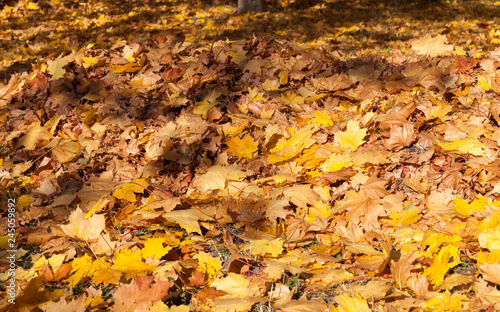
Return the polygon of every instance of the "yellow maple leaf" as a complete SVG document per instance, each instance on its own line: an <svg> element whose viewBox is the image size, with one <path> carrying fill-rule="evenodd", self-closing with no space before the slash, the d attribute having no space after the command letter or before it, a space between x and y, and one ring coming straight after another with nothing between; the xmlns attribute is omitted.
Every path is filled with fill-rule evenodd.
<svg viewBox="0 0 500 312"><path fill-rule="evenodd" d="M61 226L63 230L68 236L82 240L94 240L99 238L101 231L103 231L105 227L105 219L104 215L94 215L91 217L86 219L83 211L79 208L78 208L70 214L69 219L69 224Z"/></svg>
<svg viewBox="0 0 500 312"><path fill-rule="evenodd" d="M238 298L242 299L255 297L260 295L262 290L261 285L259 279L248 279L243 275L230 272L226 277L219 278L215 280L209 285L223 291L228 294L221 298Z"/></svg>
<svg viewBox="0 0 500 312"><path fill-rule="evenodd" d="M298 95L293 92L289 91L285 93L281 95L281 96L278 100L282 103L289 106L293 109L297 111L302 111L302 108L298 105L304 103L304 99L302 96Z"/></svg>
<svg viewBox="0 0 500 312"><path fill-rule="evenodd" d="M485 151L486 145L478 140L477 138L466 138L464 139L456 139L451 142L437 142L440 147L445 150L455 150L465 154L470 154L476 156L485 156Z"/></svg>
<svg viewBox="0 0 500 312"><path fill-rule="evenodd" d="M25 135L20 138L15 148L22 146L29 150L33 150L40 142L47 142L53 140L53 134L60 120L65 117L60 115L49 120L44 126L35 126L31 128Z"/></svg>
<svg viewBox="0 0 500 312"><path fill-rule="evenodd" d="M438 253L433 255L433 261L430 267L424 269L424 274L429 276L429 279L433 285L438 286L443 282L445 274L452 268L459 264L460 262L458 247L452 245L448 245L440 249Z"/></svg>
<svg viewBox="0 0 500 312"><path fill-rule="evenodd" d="M312 125L308 125L295 132L297 133L292 133L292 136L288 140L284 139L279 140L274 148L270 150L271 154L268 157L268 161L272 164L288 160L300 154L302 150L309 147L316 142L310 137L318 130ZM294 132L294 129L290 129L291 132Z"/></svg>
<svg viewBox="0 0 500 312"><path fill-rule="evenodd" d="M476 212L479 212L484 211L485 207L489 204L489 199L486 197L479 195L478 198L469 204L464 200L460 198L455 198L454 200L455 206L452 208L458 213L467 216L469 216Z"/></svg>
<svg viewBox="0 0 500 312"><path fill-rule="evenodd" d="M70 286L75 287L83 278L92 276L92 274L95 270L95 267L92 266L92 259L85 253L82 257L74 259L71 264L72 269L70 273L71 275L69 278Z"/></svg>
<svg viewBox="0 0 500 312"><path fill-rule="evenodd" d="M264 94L259 92L257 88L258 87L253 88L253 89L249 87L248 90L251 101L258 101L266 99L262 96Z"/></svg>
<svg viewBox="0 0 500 312"><path fill-rule="evenodd" d="M246 177L246 173L240 169L240 167L236 164L228 166L224 167L225 166L216 165L209 168L206 173L195 177L193 180L193 185L198 189L203 192L214 190L222 190L226 188L228 181L240 181Z"/></svg>
<svg viewBox="0 0 500 312"><path fill-rule="evenodd" d="M478 86L480 86L483 90L485 92L489 91L491 88L490 78L488 77L479 76L478 79Z"/></svg>
<svg viewBox="0 0 500 312"><path fill-rule="evenodd" d="M208 276L208 281L213 281L213 279L221 275L221 271L223 267L222 262L219 258L212 257L209 253L203 252L198 252L194 257L194 259L197 259L200 266L199 269Z"/></svg>
<svg viewBox="0 0 500 312"><path fill-rule="evenodd" d="M408 208L400 210L391 210L389 214L389 218L392 220L389 223L394 226L403 225L401 226L406 226L414 223L418 221L421 217L420 212L421 214L421 210L417 207L408 207Z"/></svg>
<svg viewBox="0 0 500 312"><path fill-rule="evenodd" d="M433 298L427 301L423 306L425 309L425 311L439 312L444 311L453 312L457 312L462 311L463 302L469 300L465 295L461 295L457 293L452 294L448 291L443 292L445 293L440 293L436 294Z"/></svg>
<svg viewBox="0 0 500 312"><path fill-rule="evenodd" d="M343 168L348 167L352 165L351 157L350 153L344 153L340 154L331 154L329 158L322 164L320 168L322 169L324 173L333 172L341 170Z"/></svg>
<svg viewBox="0 0 500 312"><path fill-rule="evenodd" d="M458 243L463 239L457 234L450 235L447 233L436 233L432 231L428 231L424 237L422 241L422 246L421 251L427 256L431 257L437 253L442 245L447 244L454 244Z"/></svg>
<svg viewBox="0 0 500 312"><path fill-rule="evenodd" d="M367 301L357 294L353 297L346 293L335 297L335 299L337 306L332 305L330 311L335 312L369 312L372 310L368 306Z"/></svg>
<svg viewBox="0 0 500 312"><path fill-rule="evenodd" d="M61 54L53 61L48 65L48 73L52 76L51 80L56 80L64 77L66 73L66 71L63 67L68 64L69 58L70 57L66 57Z"/></svg>
<svg viewBox="0 0 500 312"><path fill-rule="evenodd" d="M280 83L278 79L266 79L266 80L262 85L264 89L264 90L269 91L276 91L279 89L280 85Z"/></svg>
<svg viewBox="0 0 500 312"><path fill-rule="evenodd" d="M115 254L115 263L110 267L114 270L120 271L126 274L128 278L138 277L147 275L147 273L153 271L157 268L156 266L147 264L142 261L141 250L132 251L128 249L124 249Z"/></svg>
<svg viewBox="0 0 500 312"><path fill-rule="evenodd" d="M252 240L251 243L251 254L254 255L259 255L264 256L268 254L275 258L276 257L280 255L283 251L283 240L279 238L272 240L260 239L262 240Z"/></svg>
<svg viewBox="0 0 500 312"><path fill-rule="evenodd" d="M352 151L354 151L366 141L363 140L366 135L367 131L366 129L360 129L358 122L354 121L355 120L350 120L347 125L347 128L345 132L340 132L335 134L335 140L342 148L349 149Z"/></svg>
<svg viewBox="0 0 500 312"><path fill-rule="evenodd" d="M170 246L164 247L163 244L167 242L165 238L148 238L144 243L144 248L141 250L142 256L145 259L152 256L155 258L153 259L159 259L170 251L173 248Z"/></svg>
<svg viewBox="0 0 500 312"><path fill-rule="evenodd" d="M113 284L118 282L122 277L122 272L111 268L111 264L107 263L104 258L99 258L101 259L94 260L92 264L92 269L91 274L92 282L98 284L102 283L106 284Z"/></svg>
<svg viewBox="0 0 500 312"><path fill-rule="evenodd" d="M500 227L497 226L493 228L486 229L479 234L478 237L479 243L482 248L484 248L488 249L493 252L500 252Z"/></svg>
<svg viewBox="0 0 500 312"><path fill-rule="evenodd" d="M144 179L137 179L133 181L120 186L113 192L113 196L118 199L125 199L131 202L135 202L136 198L135 193L140 193L144 191L149 185Z"/></svg>
<svg viewBox="0 0 500 312"><path fill-rule="evenodd" d="M214 102L202 101L200 102L196 102L195 105L193 109L193 113L196 114L201 115L204 117L206 116L207 112L218 104L218 102Z"/></svg>
<svg viewBox="0 0 500 312"><path fill-rule="evenodd" d="M243 158L250 159L252 158L252 154L258 150L258 143L253 139L251 135L246 135L242 140L238 137L234 137L227 141L226 144L229 148L229 152L233 154L241 159Z"/></svg>
<svg viewBox="0 0 500 312"><path fill-rule="evenodd" d="M325 111L314 111L314 118L309 122L313 122L315 123L319 126L323 125L328 128L331 128L334 124L333 120L330 116L329 112Z"/></svg>
<svg viewBox="0 0 500 312"><path fill-rule="evenodd" d="M311 223L318 218L328 218L332 213L332 208L330 204L322 201L318 202L313 206L308 209L308 212L304 219L306 222Z"/></svg>

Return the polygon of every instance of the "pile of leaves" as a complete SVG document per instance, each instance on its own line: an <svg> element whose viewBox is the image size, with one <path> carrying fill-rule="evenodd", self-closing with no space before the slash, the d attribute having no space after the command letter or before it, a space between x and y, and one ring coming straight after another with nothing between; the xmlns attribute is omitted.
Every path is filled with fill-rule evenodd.
<svg viewBox="0 0 500 312"><path fill-rule="evenodd" d="M91 44L34 64L30 72L16 73L0 89L0 176L2 215L0 230L0 247L16 251L16 305L3 296L0 305L6 311L409 311L500 310L500 226L500 173L498 156L500 145L500 49L471 47L471 57L451 32L422 35L396 44L384 53L354 53L272 37L192 42L180 33L139 40L121 40L106 48ZM16 200L16 234L8 234L8 200ZM9 268L8 251L0 251L0 267ZM10 280L7 271L0 275L1 282Z"/></svg>

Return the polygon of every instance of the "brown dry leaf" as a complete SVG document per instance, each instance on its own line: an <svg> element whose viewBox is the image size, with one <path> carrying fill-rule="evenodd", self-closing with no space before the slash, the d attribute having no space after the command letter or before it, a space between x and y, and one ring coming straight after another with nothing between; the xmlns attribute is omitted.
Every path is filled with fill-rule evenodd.
<svg viewBox="0 0 500 312"><path fill-rule="evenodd" d="M249 277L239 274L232 273L228 273L226 277L219 278L215 280L209 285L227 293L223 298L239 298L240 300L244 298L253 298L258 296L263 293L265 284L264 281L258 278Z"/></svg>
<svg viewBox="0 0 500 312"><path fill-rule="evenodd" d="M416 172L410 172L410 173L406 175L403 179L403 183L414 191L419 192L423 194L427 194L431 186L427 181L420 173Z"/></svg>
<svg viewBox="0 0 500 312"><path fill-rule="evenodd" d="M83 312L87 309L85 309L84 301L85 297L81 297L74 300L70 301L69 302L64 299L62 299L56 302L52 301L48 304L42 307L42 311L47 312L69 312L67 311L76 312Z"/></svg>
<svg viewBox="0 0 500 312"><path fill-rule="evenodd" d="M410 145L416 138L416 134L414 128L412 124L407 122L401 127L396 127L392 126L390 132L390 138L384 141L384 146L388 149L397 151L401 149Z"/></svg>
<svg viewBox="0 0 500 312"><path fill-rule="evenodd" d="M454 47L445 43L449 40L445 35L439 35L433 38L431 34L428 34L423 37L416 39L412 40L411 44L411 48L417 52L418 54L433 57L450 55L453 51Z"/></svg>
<svg viewBox="0 0 500 312"><path fill-rule="evenodd" d="M294 204L300 208L307 208L308 205L313 206L317 203L320 198L318 194L313 190L309 184L304 184L300 185L296 185L288 187L276 189L273 193L277 195L282 194L286 198L288 198L290 202Z"/></svg>
<svg viewBox="0 0 500 312"><path fill-rule="evenodd" d="M218 165L210 167L205 174L197 175L193 180L193 186L200 190L201 192L205 192L213 190L222 190L226 188L229 181L240 181L246 177L246 173L240 169L239 165L233 164L233 165L225 167Z"/></svg>
<svg viewBox="0 0 500 312"><path fill-rule="evenodd" d="M77 142L71 141L67 141L61 143L56 147L52 150L52 153L60 163L66 163L71 161L77 158L81 153L82 149L81 145Z"/></svg>
<svg viewBox="0 0 500 312"><path fill-rule="evenodd" d="M155 135L155 136L150 137L145 147L146 152L146 156L148 160L155 160L169 152L173 146L173 142L168 137L164 136Z"/></svg>
<svg viewBox="0 0 500 312"><path fill-rule="evenodd" d="M479 264L479 271L483 276L484 280L495 284L500 285L500 265L498 262L490 263L485 262Z"/></svg>
<svg viewBox="0 0 500 312"><path fill-rule="evenodd" d="M317 87L330 91L336 91L340 90L345 89L351 86L353 83L350 77L350 76L343 74L336 74L326 78L321 78L313 80L313 81Z"/></svg>
<svg viewBox="0 0 500 312"><path fill-rule="evenodd" d="M229 298L225 299L221 299L214 302L215 306L215 312L225 312L229 311L240 312L245 312L250 311L255 304L260 302L264 302L266 298Z"/></svg>
<svg viewBox="0 0 500 312"><path fill-rule="evenodd" d="M400 127L407 123L408 123L407 119L414 111L416 107L414 104L409 104L399 110L395 112L391 112L387 114L385 119L381 122L380 127L383 129L392 128L392 126L395 126Z"/></svg>
<svg viewBox="0 0 500 312"><path fill-rule="evenodd" d="M113 311L121 312L130 311L147 311L152 306L168 294L170 287L174 284L170 281L156 281L154 284L152 276L136 278L129 285L123 284L119 286L113 295L114 299Z"/></svg>
<svg viewBox="0 0 500 312"><path fill-rule="evenodd" d="M395 282L397 288L402 289L406 286L407 280L410 278L413 267L412 265L416 258L416 256L412 253L409 253L402 255L398 261L391 260L390 269Z"/></svg>
<svg viewBox="0 0 500 312"><path fill-rule="evenodd" d="M347 191L344 200L338 202L335 208L335 212L338 213L345 211L347 220L355 224L361 224L368 230L381 227L379 226L378 218L386 214L382 206L377 198L370 198L362 192Z"/></svg>
<svg viewBox="0 0 500 312"><path fill-rule="evenodd" d="M407 287L418 297L427 300L433 298L436 293L436 292L430 290L430 284L427 278L427 276L419 276L414 273L413 273L407 281Z"/></svg>
<svg viewBox="0 0 500 312"><path fill-rule="evenodd" d="M309 300L304 296L297 300L292 300L288 302L281 304L275 306L283 311L290 312L305 312L316 311L318 312L329 311L328 307L321 298L317 298Z"/></svg>
<svg viewBox="0 0 500 312"><path fill-rule="evenodd" d="M381 198L389 194L390 193L386 190L386 186L388 182L388 181L384 179L379 178L378 179L376 174L373 174L366 182L363 187L363 191L366 196L370 198Z"/></svg>
<svg viewBox="0 0 500 312"><path fill-rule="evenodd" d="M381 300L385 297L387 293L392 287L387 281L377 280L372 280L367 283L363 285L354 284L351 286L353 291L358 294L364 299L369 300L377 300L375 301Z"/></svg>

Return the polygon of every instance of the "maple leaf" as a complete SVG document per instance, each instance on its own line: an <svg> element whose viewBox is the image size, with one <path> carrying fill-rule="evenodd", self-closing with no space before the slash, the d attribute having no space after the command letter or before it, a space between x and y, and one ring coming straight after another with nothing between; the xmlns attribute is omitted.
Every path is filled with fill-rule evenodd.
<svg viewBox="0 0 500 312"><path fill-rule="evenodd" d="M198 222L202 220L210 219L210 220L214 219L202 211L193 208L193 209L178 210L169 212L164 214L163 217L167 220L176 223L184 229L189 233L195 232L201 234L201 229Z"/></svg>
<svg viewBox="0 0 500 312"><path fill-rule="evenodd" d="M144 248L141 250L142 256L145 259L152 256L155 258L153 259L159 259L170 251L173 247L171 246L164 247L163 244L167 242L165 238L158 238L160 237L155 238L151 237L153 238L148 238L144 243Z"/></svg>
<svg viewBox="0 0 500 312"><path fill-rule="evenodd" d="M222 262L219 258L215 258L210 255L210 254L203 252L198 252L194 257L194 259L197 259L199 264L200 264L199 269L203 272L208 275L208 281L213 281L214 278L219 276L220 274L221 276L221 271L223 268Z"/></svg>
<svg viewBox="0 0 500 312"><path fill-rule="evenodd" d="M333 118L331 118L329 112L325 111L314 111L314 119L313 119L309 122L313 122L315 123L319 126L323 125L327 128L331 128L334 125Z"/></svg>
<svg viewBox="0 0 500 312"><path fill-rule="evenodd" d="M258 87L253 88L253 89L249 87L248 89L249 95L251 101L258 101L266 99L262 96L264 94L259 92L257 88Z"/></svg>
<svg viewBox="0 0 500 312"><path fill-rule="evenodd" d="M246 298L242 299L238 298L229 298L225 299L220 299L214 302L215 306L214 312L219 312L236 311L241 312L250 311L255 304L261 302L265 302L264 298Z"/></svg>
<svg viewBox="0 0 500 312"><path fill-rule="evenodd" d="M253 139L251 135L246 135L242 140L238 137L234 137L227 141L226 144L229 148L230 152L241 159L244 158L251 159L254 152L258 151L258 143Z"/></svg>
<svg viewBox="0 0 500 312"><path fill-rule="evenodd" d="M430 281L436 286L438 286L443 282L445 274L452 268L460 263L460 260L458 251L458 247L450 245L440 248L439 252L433 255L433 261L430 267L424 269L425 274L429 276Z"/></svg>
<svg viewBox="0 0 500 312"><path fill-rule="evenodd" d="M352 151L354 151L365 142L364 139L366 135L367 131L366 129L360 129L358 122L354 121L355 120L350 120L347 125L347 128L345 132L339 132L335 134L335 140L342 148L349 149Z"/></svg>
<svg viewBox="0 0 500 312"><path fill-rule="evenodd" d="M64 119L64 116L57 116L46 123L43 127L39 126L35 126L30 129L27 134L20 138L16 146L18 148L22 146L29 150L33 150L38 143L51 140L53 139L53 134L60 120Z"/></svg>
<svg viewBox="0 0 500 312"><path fill-rule="evenodd" d="M437 141L438 145L445 150L456 150L462 153L466 154L470 154L476 156L485 156L485 150L487 146L476 138L466 138L460 140L456 139L451 142L445 142Z"/></svg>
<svg viewBox="0 0 500 312"><path fill-rule="evenodd" d="M453 51L453 45L446 45L447 37L444 35L439 35L435 37L432 37L431 34L428 34L423 37L418 39L413 40L411 44L411 48L421 55L424 55L432 57L439 56L450 55Z"/></svg>
<svg viewBox="0 0 500 312"><path fill-rule="evenodd" d="M493 252L499 252L500 250L500 227L496 226L493 228L491 228L483 230L478 236L479 243L481 247L488 249Z"/></svg>
<svg viewBox="0 0 500 312"><path fill-rule="evenodd" d="M233 164L233 165L225 167L219 165L213 166L208 169L206 173L198 176L193 179L193 185L202 192L206 192L212 190L221 190L225 189L228 182L231 181L240 181L246 177L246 173L241 170L237 164Z"/></svg>
<svg viewBox="0 0 500 312"><path fill-rule="evenodd" d="M69 311L80 312L84 312L86 309L84 303L84 297L81 297L68 302L64 299L62 299L56 302L52 301L46 305L44 305L42 311L47 312L62 312Z"/></svg>
<svg viewBox="0 0 500 312"><path fill-rule="evenodd" d="M302 150L309 147L316 142L311 138L312 134L318 130L314 128L314 125L308 125L295 132L295 130L291 128L292 134L289 140L284 139L280 139L274 148L270 150L271 154L268 157L268 162L272 164L280 162L289 160L294 157L300 154Z"/></svg>
<svg viewBox="0 0 500 312"><path fill-rule="evenodd" d="M69 224L61 226L63 230L68 236L79 239L84 241L91 240L96 240L100 237L100 233L104 230L105 226L105 219L104 215L94 215L86 219L83 211L79 208L78 208L70 214L69 219Z"/></svg>
<svg viewBox="0 0 500 312"><path fill-rule="evenodd" d="M335 296L335 300L338 306L332 306L330 310L337 312L349 312L353 311L360 312L369 312L372 310L368 306L367 301L357 294L352 297L348 294L341 294L343 295Z"/></svg>
<svg viewBox="0 0 500 312"><path fill-rule="evenodd" d="M468 300L467 296L456 293L452 294L448 291L444 291L446 292L437 294L423 305L426 309L426 311L444 311L457 312L462 311L463 303Z"/></svg>
<svg viewBox="0 0 500 312"><path fill-rule="evenodd" d="M81 145L77 142L71 141L67 141L61 143L52 150L52 153L60 163L65 163L70 162L76 158L81 154L82 149Z"/></svg>
<svg viewBox="0 0 500 312"><path fill-rule="evenodd" d="M223 291L227 293L223 298L249 298L257 296L261 294L264 289L260 286L261 281L257 278L247 278L240 274L236 274L231 272L225 277L219 278L213 281L210 285L215 288Z"/></svg>
<svg viewBox="0 0 500 312"><path fill-rule="evenodd" d="M129 285L123 284L119 286L113 296L115 302L113 307L113 311L125 312L140 311L147 311L152 306L168 294L170 288L174 283L170 281L156 281L154 284L152 275L147 277L135 278Z"/></svg>
<svg viewBox="0 0 500 312"><path fill-rule="evenodd" d="M283 251L283 240L279 238L272 240L261 239L261 240L250 240L251 252L252 255L259 255L264 256L269 254L273 257L278 257Z"/></svg>
<svg viewBox="0 0 500 312"><path fill-rule="evenodd" d="M416 258L416 256L412 253L409 253L402 255L398 261L391 260L390 269L396 283L396 286L400 289L404 288L411 274L412 265Z"/></svg>
<svg viewBox="0 0 500 312"><path fill-rule="evenodd" d="M416 138L416 134L414 130L413 125L409 123L405 123L402 127L398 127L392 126L390 133L390 138L384 141L384 147L391 150L399 150L405 147L410 145Z"/></svg>
<svg viewBox="0 0 500 312"><path fill-rule="evenodd" d="M63 67L67 65L69 58L64 56L61 54L53 61L48 65L48 73L53 77L50 79L55 80L63 78L65 77L66 71Z"/></svg>
<svg viewBox="0 0 500 312"><path fill-rule="evenodd" d="M71 262L71 276L69 277L70 285L75 286L84 278L88 276L92 276L94 270L92 267L92 259L85 253L82 257L76 258Z"/></svg>
<svg viewBox="0 0 500 312"><path fill-rule="evenodd" d="M453 208L457 213L467 216L469 216L475 213L476 212L480 212L485 210L485 205L486 207L489 203L489 199L486 197L479 195L478 198L469 204L464 200L460 198L456 198L453 200L455 205Z"/></svg>
<svg viewBox="0 0 500 312"><path fill-rule="evenodd" d="M142 261L141 250L132 251L128 249L123 249L115 254L115 261L111 268L111 269L119 271L126 273L128 278L146 275L148 272L153 271L157 268L156 266L147 264Z"/></svg>
<svg viewBox="0 0 500 312"><path fill-rule="evenodd" d="M113 196L118 199L125 199L131 202L135 202L136 198L135 193L139 193L144 191L149 185L144 179L137 179L135 180L118 187L113 193Z"/></svg>

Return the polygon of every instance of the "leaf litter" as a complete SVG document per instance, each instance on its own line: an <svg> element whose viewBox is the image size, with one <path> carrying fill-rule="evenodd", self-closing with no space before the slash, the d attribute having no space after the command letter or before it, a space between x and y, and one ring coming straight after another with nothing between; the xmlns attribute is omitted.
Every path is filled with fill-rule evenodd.
<svg viewBox="0 0 500 312"><path fill-rule="evenodd" d="M237 25L247 25L236 33L267 31L254 21L278 18L301 7L285 1L275 13L233 15L231 8L215 5L206 11L179 5L157 25L158 34L142 30L145 36L106 38L98 35L94 45L80 34L86 22L104 25L121 18L103 4L83 6L83 17L68 24L81 48L71 51L69 41L60 40L51 54L35 62L31 71L13 73L0 89L0 114L2 206L7 207L7 198L16 198L16 306L9 304L5 295L0 303L5 311L99 311L411 311L497 310L499 306L499 176L499 53L494 23L475 20L437 21L431 31L414 32L409 28L423 25L403 10L408 8L416 16L433 7L403 2L374 10L381 13L393 11L400 14L388 19L402 34L381 45L373 34L382 29L380 24L329 25L307 12L330 9L328 1L299 11L302 24L287 21L289 27L316 25L317 33L303 27L297 36L277 33L223 41ZM1 11L10 22L29 26L28 17L52 10L69 10L52 2L20 2ZM13 54L2 55L4 66L29 61L56 33L36 37L17 61ZM346 18L365 17L368 0L348 3L353 12ZM169 21L184 25L185 33L159 33ZM7 213L3 214L1 240L3 248L8 250ZM443 1L449 10L464 11L466 5ZM139 32L145 20L136 20L136 24L119 30ZM216 14L227 12L225 26ZM7 267L7 253L2 252L2 265ZM475 31L466 39L461 30ZM4 283L9 277L5 270L0 276ZM490 2L477 2L475 11ZM2 36L19 34L3 29ZM150 22L160 16L150 12ZM152 8L147 2L141 14Z"/></svg>

